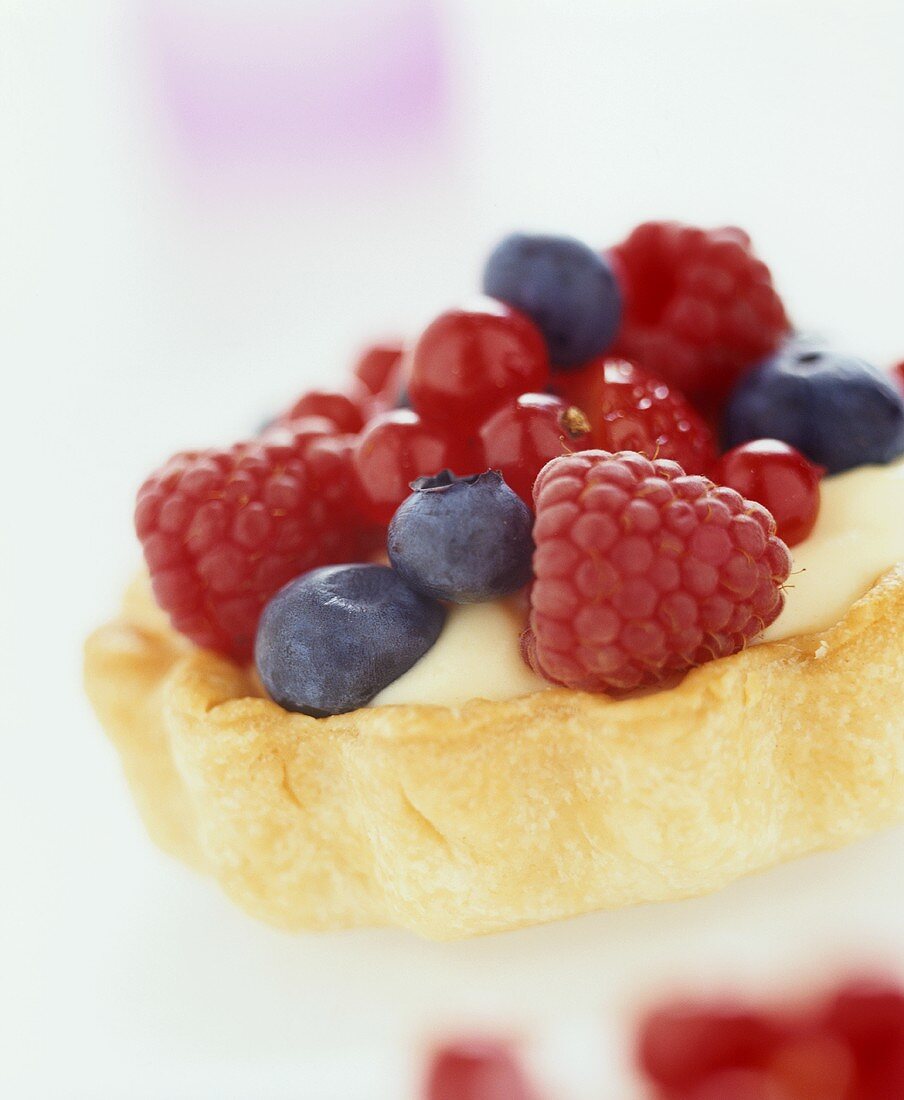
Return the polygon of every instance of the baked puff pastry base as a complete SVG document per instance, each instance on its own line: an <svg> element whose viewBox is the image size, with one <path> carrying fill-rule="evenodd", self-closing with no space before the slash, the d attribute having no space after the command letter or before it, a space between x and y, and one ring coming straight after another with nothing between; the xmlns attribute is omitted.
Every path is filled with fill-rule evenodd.
<svg viewBox="0 0 904 1100"><path fill-rule="evenodd" d="M119 618L93 634L86 646L86 682L91 701L118 750L146 825L159 846L214 877L239 905L265 922L291 930L395 924L436 940L468 937L605 909L709 893L744 875L813 851L840 846L904 818L904 565L897 566L828 631L758 646L690 672L677 687L621 701L560 689L505 702L472 701L463 707L401 706L371 708L321 721L286 712L263 697L248 671L180 640L154 606L145 580L132 587Z"/></svg>

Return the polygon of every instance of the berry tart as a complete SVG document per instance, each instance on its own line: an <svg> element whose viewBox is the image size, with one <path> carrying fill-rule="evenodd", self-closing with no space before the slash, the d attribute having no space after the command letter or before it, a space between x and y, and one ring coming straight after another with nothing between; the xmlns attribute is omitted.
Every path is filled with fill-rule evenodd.
<svg viewBox="0 0 904 1100"><path fill-rule="evenodd" d="M391 923L437 939L499 931L601 909L701 894L780 861L848 842L904 818L904 460L904 399L894 375L792 330L770 276L743 231L649 222L607 252L561 236L511 235L488 258L480 299L439 315L415 341L368 348L340 391L307 393L255 437L225 449L182 452L157 469L138 491L135 521L147 568L128 591L121 614L87 641L87 691L120 756L148 829L162 847L217 878L231 898L264 921L293 930Z"/></svg>

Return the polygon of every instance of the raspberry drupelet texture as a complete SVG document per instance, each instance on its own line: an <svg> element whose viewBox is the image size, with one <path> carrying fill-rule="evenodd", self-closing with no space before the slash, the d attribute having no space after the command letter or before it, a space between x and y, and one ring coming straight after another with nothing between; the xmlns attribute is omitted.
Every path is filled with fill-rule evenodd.
<svg viewBox="0 0 904 1100"><path fill-rule="evenodd" d="M672 222L651 222L640 225L611 254L624 289L625 311L614 353L634 360L679 388L706 410L715 409L745 370L776 349L789 326L783 305L773 286L770 271L753 253L749 235L735 227L705 230Z"/></svg>
<svg viewBox="0 0 904 1100"><path fill-rule="evenodd" d="M144 483L137 496L135 522L158 604L169 614L175 628L201 647L215 650L243 663L250 659L259 617L266 601L289 580L316 566L354 560L365 551L371 535L350 509L354 496L350 441L332 435L332 423L309 417L266 432L262 438L227 449L178 453Z"/></svg>
<svg viewBox="0 0 904 1100"><path fill-rule="evenodd" d="M792 563L786 546L776 537L773 517L760 505L746 500L733 490L716 486L703 476L688 475L673 461L648 459L634 452L589 451L554 459L540 472L534 491L536 508L534 572L529 629L524 640L525 655L535 670L551 681L574 689L620 692L651 684L705 662L739 651L777 617L785 603L782 590Z"/></svg>

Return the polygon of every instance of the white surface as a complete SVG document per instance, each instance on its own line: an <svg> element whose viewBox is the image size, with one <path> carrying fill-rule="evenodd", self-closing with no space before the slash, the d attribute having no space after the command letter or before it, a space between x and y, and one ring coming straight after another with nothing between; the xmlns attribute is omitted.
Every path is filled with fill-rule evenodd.
<svg viewBox="0 0 904 1100"><path fill-rule="evenodd" d="M414 324L475 286L480 259L497 235L513 227L561 228L604 243L648 215L740 223L752 231L799 321L838 331L861 351L888 359L904 354L901 265L904 102L899 58L904 26L897 3L858 2L486 2L456 6L449 22L456 46L456 121L440 161L338 187L219 189L173 157L137 52L131 4L4 1L0 6L0 373L3 377L2 700L0 978L0 1093L21 1098L225 1098L381 1100L403 1096L415 1042L446 1025L493 1022L542 1041L537 1053L566 1100L597 1096L604 1064L612 1097L625 1096L612 1056L620 1011L672 979L705 987L720 979L793 985L851 955L903 965L901 831L741 883L713 898L610 915L452 947L382 932L291 939L256 926L228 906L212 887L154 852L138 824L114 760L81 698L79 640L112 608L137 556L130 534L131 495L143 474L172 448L235 436L307 381L325 380L361 337Z"/></svg>

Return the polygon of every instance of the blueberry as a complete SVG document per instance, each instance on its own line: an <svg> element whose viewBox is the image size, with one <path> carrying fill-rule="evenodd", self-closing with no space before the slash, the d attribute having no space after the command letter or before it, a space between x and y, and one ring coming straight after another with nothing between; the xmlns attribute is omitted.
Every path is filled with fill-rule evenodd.
<svg viewBox="0 0 904 1100"><path fill-rule="evenodd" d="M505 302L529 316L545 336L552 364L560 368L574 368L604 352L614 340L620 323L622 308L621 295L611 265L599 254L574 238L543 235L511 234L499 244L488 259L483 276L484 293Z"/></svg>
<svg viewBox="0 0 904 1100"><path fill-rule="evenodd" d="M776 438L792 445L833 474L862 465L887 463L904 453L904 400L891 379L867 362L826 348L814 339L792 339L774 355L757 366L744 377L731 396L725 412L724 435L727 449L755 438Z"/></svg>
<svg viewBox="0 0 904 1100"><path fill-rule="evenodd" d="M500 473L493 471L460 479L447 471L433 478L422 478L412 484L414 491L399 507L388 529L388 555L395 569L410 586L425 595L460 603L472 603L490 600L513 592L527 584L532 576L532 514L525 504L506 484Z"/></svg>
<svg viewBox="0 0 904 1100"><path fill-rule="evenodd" d="M357 564L317 568L288 583L266 605L258 629L255 650L256 666L268 695L285 709L319 717L356 710L407 671L434 645L443 627L446 611L439 603L411 590L394 570L382 565Z"/></svg>

